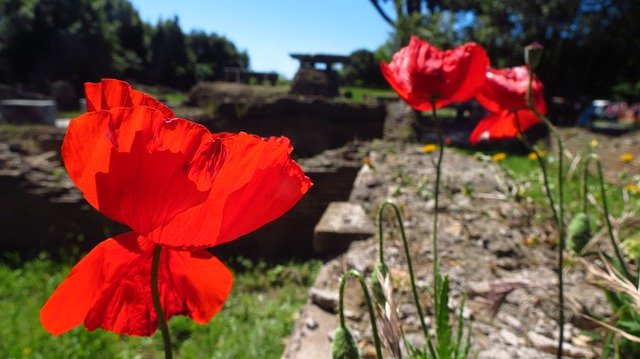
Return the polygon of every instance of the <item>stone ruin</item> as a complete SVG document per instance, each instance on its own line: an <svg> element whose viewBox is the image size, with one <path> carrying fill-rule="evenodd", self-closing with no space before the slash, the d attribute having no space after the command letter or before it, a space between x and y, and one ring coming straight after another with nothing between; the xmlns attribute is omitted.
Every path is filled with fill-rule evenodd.
<svg viewBox="0 0 640 359"><path fill-rule="evenodd" d="M293 80L290 92L291 94L324 96L332 98L339 96L339 83L337 73L332 66L337 63L345 64L349 62L349 57L337 55L319 54L314 55L306 54L294 54L289 55L300 62L300 66ZM324 64L324 69L316 67L316 64Z"/></svg>
<svg viewBox="0 0 640 359"><path fill-rule="evenodd" d="M245 84L249 84L253 78L257 83L261 85L265 82L269 82L270 86L275 86L277 82L278 78L278 74L274 72L259 72L251 71L245 68L229 67L224 67L224 81L228 82L232 82Z"/></svg>

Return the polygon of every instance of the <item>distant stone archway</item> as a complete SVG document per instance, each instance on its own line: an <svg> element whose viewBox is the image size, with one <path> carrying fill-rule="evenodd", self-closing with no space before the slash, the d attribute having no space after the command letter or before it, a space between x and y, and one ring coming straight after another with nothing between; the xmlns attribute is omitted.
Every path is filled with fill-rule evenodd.
<svg viewBox="0 0 640 359"><path fill-rule="evenodd" d="M349 57L347 56L324 54L305 54L293 53L289 55L300 62L300 66L292 82L290 93L304 95L315 95L329 97L337 97L339 93L338 75L334 68L335 63L345 64L349 63ZM318 63L324 65L323 69L317 68Z"/></svg>

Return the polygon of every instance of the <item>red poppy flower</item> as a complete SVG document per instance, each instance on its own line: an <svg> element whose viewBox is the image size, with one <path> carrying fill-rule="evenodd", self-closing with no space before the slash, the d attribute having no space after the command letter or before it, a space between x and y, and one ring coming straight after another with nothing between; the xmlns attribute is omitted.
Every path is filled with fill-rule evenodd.
<svg viewBox="0 0 640 359"><path fill-rule="evenodd" d="M476 91L484 83L484 72L489 64L489 60L484 49L475 43L468 43L454 49L442 51L426 42L414 36L408 45L395 54L389 64L382 62L380 64L382 73L391 86L403 100L416 110L424 111L432 109L432 100L435 99L435 107L440 108L450 103L465 101L473 97Z"/></svg>
<svg viewBox="0 0 640 359"><path fill-rule="evenodd" d="M523 132L539 122L535 114L530 110L522 110L514 111L508 110L504 110L499 112L490 114L483 118L476 126L472 132L469 139L470 143L474 145L481 140L490 141L514 138L519 134L518 127L516 125L516 111L519 124L520 130Z"/></svg>
<svg viewBox="0 0 640 359"><path fill-rule="evenodd" d="M185 315L200 323L206 323L222 306L231 288L232 276L222 263L206 251L207 247L230 241L279 217L292 207L313 184L289 155L293 149L285 137L266 139L244 133L234 134L212 134L201 125L177 117L163 104L118 80L102 80L101 84L86 84L87 105L89 112L71 121L62 146L62 155L68 173L89 203L105 215L130 227L133 231L105 240L79 262L42 308L40 315L43 327L52 334L59 335L84 322L88 330L100 328L124 334L151 335L158 328L158 324L151 297L151 263L155 246L162 245L158 275L160 300L166 319L176 315Z"/></svg>
<svg viewBox="0 0 640 359"><path fill-rule="evenodd" d="M532 126L540 122L532 111L528 109L528 105L526 101L526 94L528 90L529 74L526 66L520 66L511 68L500 69L488 68L486 72L486 80L484 84L475 95L476 100L491 113L482 119L480 121L470 136L469 140L471 144L475 144L481 140L487 141L514 138L518 135L518 128L515 122L518 118L520 130L524 132ZM537 111L543 114L547 113L543 92L543 83L535 76L532 82L532 99Z"/></svg>

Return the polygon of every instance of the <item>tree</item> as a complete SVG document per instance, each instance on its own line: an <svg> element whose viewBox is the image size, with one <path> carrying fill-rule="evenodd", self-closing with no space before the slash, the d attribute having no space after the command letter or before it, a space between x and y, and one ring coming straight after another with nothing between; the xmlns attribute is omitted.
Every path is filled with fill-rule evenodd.
<svg viewBox="0 0 640 359"><path fill-rule="evenodd" d="M234 67L247 68L249 65L249 59L246 52L240 52L233 43L223 36L215 34L208 34L203 31L192 31L187 37L187 47L191 54L195 67L195 79L201 81L206 81L219 80L223 78L225 67Z"/></svg>
<svg viewBox="0 0 640 359"><path fill-rule="evenodd" d="M538 71L545 84L548 93L574 97L581 95L594 96L608 96L615 85L622 82L634 83L640 80L640 22L636 21L640 10L640 2L636 0L536 0L532 1L506 0L395 0L395 17L387 13L381 5L390 0L369 0L387 22L394 27L394 37L389 40L393 51L406 44L411 34L417 35L441 47L452 47L467 41L476 41L486 48L494 67L522 65L522 48L535 40L545 46L544 57Z"/></svg>
<svg viewBox="0 0 640 359"><path fill-rule="evenodd" d="M180 89L188 89L194 82L193 67L189 59L185 42L185 37L180 27L178 17L171 19L159 21L152 36L149 50L150 52L150 59L147 74L147 80L152 84L163 84Z"/></svg>
<svg viewBox="0 0 640 359"><path fill-rule="evenodd" d="M376 58L375 54L365 49L361 49L353 52L349 55L350 62L344 66L340 74L342 80L344 84L353 86L370 87L386 87L386 81L384 80L380 71L379 64L380 59Z"/></svg>

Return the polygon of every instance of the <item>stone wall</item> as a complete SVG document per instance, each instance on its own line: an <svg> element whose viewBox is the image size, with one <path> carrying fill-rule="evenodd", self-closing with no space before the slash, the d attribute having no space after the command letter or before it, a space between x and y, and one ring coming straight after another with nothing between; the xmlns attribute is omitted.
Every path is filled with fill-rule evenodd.
<svg viewBox="0 0 640 359"><path fill-rule="evenodd" d="M276 136L283 135L290 138L295 149L294 155L300 157L308 157L318 154L327 149L336 148L356 139L363 140L368 140L382 137L385 114L385 105L373 104L358 104L340 100L332 100L319 97L286 96L264 101L258 101L250 103L238 102L223 103L218 105L212 118L206 120L202 123L214 132L223 131L237 132L243 131L264 136Z"/></svg>

